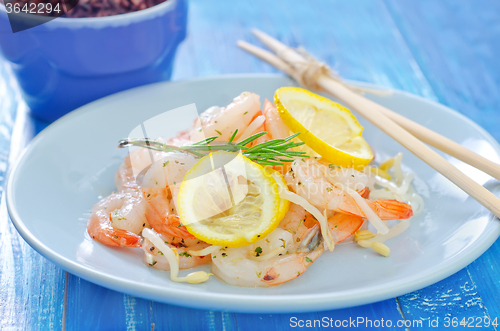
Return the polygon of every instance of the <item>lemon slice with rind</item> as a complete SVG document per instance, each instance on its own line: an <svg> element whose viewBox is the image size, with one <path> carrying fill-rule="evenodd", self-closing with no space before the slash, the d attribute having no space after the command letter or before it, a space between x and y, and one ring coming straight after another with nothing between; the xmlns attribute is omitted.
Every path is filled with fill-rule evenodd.
<svg viewBox="0 0 500 331"><path fill-rule="evenodd" d="M197 238L213 245L235 247L248 245L264 237L276 228L284 215L276 181L264 168L238 153L219 151L208 155L199 160L186 174L179 190L177 201L177 207L182 224Z"/></svg>
<svg viewBox="0 0 500 331"><path fill-rule="evenodd" d="M278 185L278 187L280 187L288 191L288 187L286 182L283 176L280 172L275 170L268 166L269 167L266 167L267 172L274 178ZM290 204L290 201L285 199L280 198L279 212L278 213L277 218L281 221L284 217L287 212L288 212Z"/></svg>
<svg viewBox="0 0 500 331"><path fill-rule="evenodd" d="M343 167L349 167L362 168L374 158L369 146L362 136L363 128L352 113L346 108L326 98L301 88L293 87L281 87L275 93L275 103L283 121L294 133L298 132L302 133L297 137L315 152L330 162Z"/></svg>

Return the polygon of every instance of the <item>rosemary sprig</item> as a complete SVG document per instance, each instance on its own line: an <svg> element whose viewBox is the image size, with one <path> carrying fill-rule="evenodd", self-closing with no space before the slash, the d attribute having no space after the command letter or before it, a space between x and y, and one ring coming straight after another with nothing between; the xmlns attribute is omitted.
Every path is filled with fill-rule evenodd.
<svg viewBox="0 0 500 331"><path fill-rule="evenodd" d="M288 150L289 149L303 145L303 141L297 143L290 141L301 133L296 133L284 139L276 139L264 142L249 148L245 146L253 141L266 134L268 132L259 132L249 137L238 143L232 143L238 131L236 129L227 143L215 141L217 136L207 138L187 146L181 146L179 147L165 144L148 138L124 139L119 141L118 148L123 148L131 146L135 146L152 149L152 150L168 152L180 152L189 153L199 158L209 154L211 152L217 151L242 152L243 155L257 163L264 165L283 165L283 162L292 162L294 157L309 157L305 152Z"/></svg>

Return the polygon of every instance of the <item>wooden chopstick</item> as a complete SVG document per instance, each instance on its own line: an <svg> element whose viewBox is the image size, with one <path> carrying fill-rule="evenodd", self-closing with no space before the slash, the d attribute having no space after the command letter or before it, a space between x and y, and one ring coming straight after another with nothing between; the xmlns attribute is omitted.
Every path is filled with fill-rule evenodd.
<svg viewBox="0 0 500 331"><path fill-rule="evenodd" d="M498 180L500 180L500 165L487 159L484 157L470 150L456 142L433 131L420 124L413 121L378 104L377 109L416 137L430 145L488 174ZM291 56L290 61L304 61L304 58L295 56L290 52L290 48L271 37L260 30L255 29L251 32L269 48L278 54L286 52ZM271 63L277 68L293 76L293 68L287 64L287 69L277 66L283 66L284 61L276 57L282 63ZM239 46L245 49L249 47L248 51L252 53L262 49L244 42L239 42ZM342 95L336 98L343 101ZM270 54L260 54L267 56L274 54L267 52Z"/></svg>
<svg viewBox="0 0 500 331"><path fill-rule="evenodd" d="M500 217L500 199L456 168L440 155L386 115L387 111L381 111L382 106L354 92L339 81L326 74L319 74L316 81L317 86L345 103L417 156L455 184L497 216ZM254 34L269 48L276 53L279 57L269 52L242 41L238 41L238 46L257 56L287 73L298 81L302 80L301 74L297 68L307 64L307 59L282 43L258 30L253 30ZM426 135L430 129L417 130L419 135ZM412 120L403 121L405 126L412 126ZM441 136L435 133L433 141ZM445 151L451 149L448 146ZM475 154L471 151L467 152Z"/></svg>
<svg viewBox="0 0 500 331"><path fill-rule="evenodd" d="M487 159L452 140L439 134L420 124L413 121L378 104L377 105L377 109L385 115L419 139L432 146L484 172L498 180L500 180L500 165Z"/></svg>

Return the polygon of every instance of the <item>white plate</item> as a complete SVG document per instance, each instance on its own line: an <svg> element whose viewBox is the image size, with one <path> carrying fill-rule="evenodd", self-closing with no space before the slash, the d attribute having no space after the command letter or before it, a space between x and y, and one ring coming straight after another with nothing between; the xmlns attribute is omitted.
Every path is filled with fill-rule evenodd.
<svg viewBox="0 0 500 331"><path fill-rule="evenodd" d="M226 285L214 277L200 286L171 282L167 273L142 265L140 250L111 248L92 241L86 234L87 215L99 196L107 195L114 190L114 172L126 154L125 150L116 149L117 142L143 121L171 109L193 103L201 110L213 105L227 105L233 97L246 90L271 99L277 87L295 85L287 77L272 75L247 75L203 79L181 82L155 84L120 93L89 104L55 122L34 139L11 171L7 188L8 209L15 226L29 244L47 258L73 274L105 287L152 300L197 308L247 312L292 312L324 310L365 304L390 298L422 288L445 278L466 266L488 249L500 234L500 222L474 200L386 135L362 119L365 130L364 137L376 150L376 159L382 160L402 151L404 168L416 173L415 187L427 202L424 213L412 219L412 226L404 234L388 242L392 253L388 259L353 244L338 245L333 253L326 253L297 279L273 288L240 288ZM443 106L409 94L395 91L392 95L368 97L466 146L495 161L499 161L499 145L485 131L463 116ZM490 177L456 160L450 160L473 178L498 194L500 187ZM164 135L171 136L190 125L193 118L186 113L166 125Z"/></svg>

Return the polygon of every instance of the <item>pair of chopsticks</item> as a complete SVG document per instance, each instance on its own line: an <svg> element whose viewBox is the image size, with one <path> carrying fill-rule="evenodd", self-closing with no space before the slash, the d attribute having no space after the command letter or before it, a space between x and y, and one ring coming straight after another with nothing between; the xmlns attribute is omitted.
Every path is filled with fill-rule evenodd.
<svg viewBox="0 0 500 331"><path fill-rule="evenodd" d="M325 65L317 61L304 51L293 49L259 30L253 30L254 35L275 54L243 41L238 41L238 46L262 59L291 76L307 88L324 91L341 101L354 110L417 156L447 178L493 213L500 218L500 199L470 178L429 147L424 142L500 180L500 166L493 162L475 153L459 144L372 101L353 91L351 87L343 82L338 75Z"/></svg>

